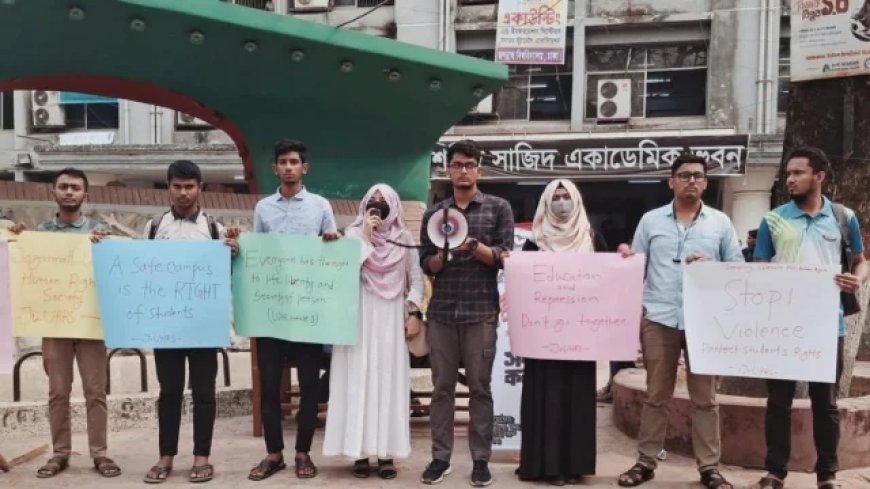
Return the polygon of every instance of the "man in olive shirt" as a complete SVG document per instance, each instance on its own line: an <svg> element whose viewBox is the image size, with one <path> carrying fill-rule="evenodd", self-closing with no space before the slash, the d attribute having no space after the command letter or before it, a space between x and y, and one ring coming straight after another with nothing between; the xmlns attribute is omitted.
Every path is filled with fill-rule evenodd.
<svg viewBox="0 0 870 489"><path fill-rule="evenodd" d="M37 471L37 478L51 478L67 468L71 451L71 428L70 397L73 380L73 361L77 362L86 402L88 436L90 453L96 470L105 477L119 476L122 470L107 456L106 351L104 340L66 338L42 338L43 365L49 379L49 419L53 448L53 457ZM54 218L39 225L36 231L105 235L108 230L105 224L82 215L81 208L88 195L88 180L84 172L73 168L65 168L56 175L53 182L53 193L58 206L58 211ZM19 223L9 229L16 234L21 233L26 227Z"/></svg>

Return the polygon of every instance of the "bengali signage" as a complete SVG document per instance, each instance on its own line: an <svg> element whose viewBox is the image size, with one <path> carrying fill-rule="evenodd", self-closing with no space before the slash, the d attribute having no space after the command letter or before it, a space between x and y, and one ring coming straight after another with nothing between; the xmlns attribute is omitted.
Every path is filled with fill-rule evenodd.
<svg viewBox="0 0 870 489"><path fill-rule="evenodd" d="M498 9L497 32L495 54L495 61L507 64L551 64L560 65L565 64L566 33L568 18L567 11L569 2L565 0L500 0Z"/></svg>
<svg viewBox="0 0 870 489"><path fill-rule="evenodd" d="M550 179L555 178L610 178L622 176L630 178L670 177L670 167L679 155L686 151L702 156L709 161L708 173L713 176L740 175L745 173L748 141L748 135L729 136L703 136L643 138L585 139L556 139L545 141L512 140L488 141L477 141L486 154L483 159L484 179L516 180L534 178ZM432 179L448 179L446 155L448 144L442 144L432 154Z"/></svg>
<svg viewBox="0 0 870 489"><path fill-rule="evenodd" d="M870 74L870 0L791 0L791 81L797 81L863 75Z"/></svg>
<svg viewBox="0 0 870 489"><path fill-rule="evenodd" d="M839 292L833 277L839 270L839 266L824 266L768 263L717 263L707 262L684 267L683 291L686 336L692 372L702 374L781 379L830 383L835 381L839 312Z"/></svg>

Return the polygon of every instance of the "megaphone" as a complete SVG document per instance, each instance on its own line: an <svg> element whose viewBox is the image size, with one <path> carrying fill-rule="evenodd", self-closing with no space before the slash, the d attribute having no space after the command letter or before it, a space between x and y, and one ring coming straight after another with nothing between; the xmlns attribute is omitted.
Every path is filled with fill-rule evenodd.
<svg viewBox="0 0 870 489"><path fill-rule="evenodd" d="M468 235L468 223L466 218L459 210L452 208L448 208L431 216L426 229L427 235L433 244L438 247L448 250L454 249L462 245L465 241Z"/></svg>

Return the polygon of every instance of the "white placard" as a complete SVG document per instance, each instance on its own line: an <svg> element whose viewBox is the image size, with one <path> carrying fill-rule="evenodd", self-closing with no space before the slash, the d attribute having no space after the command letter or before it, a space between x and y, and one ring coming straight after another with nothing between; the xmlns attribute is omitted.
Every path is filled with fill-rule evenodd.
<svg viewBox="0 0 870 489"><path fill-rule="evenodd" d="M838 265L824 266L765 263L709 263L690 264L684 268L683 291L686 335L691 370L695 373L744 377L769 378L833 383L835 379L839 310L839 290L834 283L834 275L840 271Z"/></svg>
<svg viewBox="0 0 870 489"><path fill-rule="evenodd" d="M564 65L565 61L566 36L568 19L567 11L569 2L565 0L499 0L495 53L495 62L510 64L531 64L536 65L547 64Z"/></svg>
<svg viewBox="0 0 870 489"><path fill-rule="evenodd" d="M863 75L870 74L870 0L791 0L791 50L790 54L791 81L802 81L816 79Z"/></svg>

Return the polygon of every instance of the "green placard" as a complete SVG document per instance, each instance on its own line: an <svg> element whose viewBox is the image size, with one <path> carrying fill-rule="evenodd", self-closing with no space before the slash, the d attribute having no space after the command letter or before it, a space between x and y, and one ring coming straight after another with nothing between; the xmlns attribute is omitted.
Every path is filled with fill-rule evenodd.
<svg viewBox="0 0 870 489"><path fill-rule="evenodd" d="M356 239L343 239L325 244L319 237L245 233L239 239L240 253L233 263L232 289L237 334L249 337L269 337L308 343L351 345L357 342L361 251L361 242Z"/></svg>

